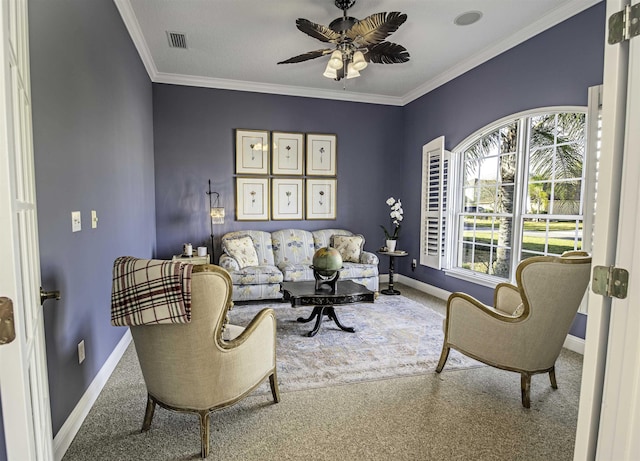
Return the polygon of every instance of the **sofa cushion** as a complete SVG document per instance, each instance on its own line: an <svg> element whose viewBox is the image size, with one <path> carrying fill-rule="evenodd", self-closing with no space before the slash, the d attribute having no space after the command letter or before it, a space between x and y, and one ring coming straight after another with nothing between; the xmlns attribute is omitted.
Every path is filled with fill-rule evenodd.
<svg viewBox="0 0 640 461"><path fill-rule="evenodd" d="M313 272L313 269L311 269L310 264L301 264L285 263L281 263L278 267L282 272L284 282L285 281L302 281L315 280Z"/></svg>
<svg viewBox="0 0 640 461"><path fill-rule="evenodd" d="M314 252L315 252L313 235L308 231L297 229L287 229L273 232L272 236L274 259L275 265L279 267L284 263L308 265L311 265Z"/></svg>
<svg viewBox="0 0 640 461"><path fill-rule="evenodd" d="M259 263L258 257L251 237L247 235L225 240L225 244L224 251L238 262L240 269L251 266L257 266Z"/></svg>
<svg viewBox="0 0 640 461"><path fill-rule="evenodd" d="M350 236L346 235L333 235L331 238L331 247L335 248L341 255L343 262L352 262L356 263L360 262L360 258L365 242L364 236L360 235L354 235Z"/></svg>
<svg viewBox="0 0 640 461"><path fill-rule="evenodd" d="M232 281L234 285L247 285L266 284L279 283L283 281L283 274L276 266L260 265L243 268L239 270L230 273Z"/></svg>
<svg viewBox="0 0 640 461"><path fill-rule="evenodd" d="M225 234L222 238L222 245L223 251L226 247L226 242L237 237L250 236L253 241L254 247L258 256L259 265L274 265L272 242L271 237L271 233L263 231L251 230L244 230L240 231L236 231Z"/></svg>
<svg viewBox="0 0 640 461"><path fill-rule="evenodd" d="M351 231L343 229L320 229L312 232L314 242L314 246L316 250L320 248L326 247L330 246L331 238L334 235L345 235L350 236L354 234Z"/></svg>

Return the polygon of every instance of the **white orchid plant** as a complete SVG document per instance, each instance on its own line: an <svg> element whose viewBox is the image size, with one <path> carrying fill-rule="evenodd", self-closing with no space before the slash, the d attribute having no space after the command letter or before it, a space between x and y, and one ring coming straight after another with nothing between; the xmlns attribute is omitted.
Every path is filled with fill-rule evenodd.
<svg viewBox="0 0 640 461"><path fill-rule="evenodd" d="M384 225L379 225L383 229L386 240L397 240L398 238L399 231L401 227L400 223L403 219L403 210L402 205L400 200L397 200L391 197L386 200L386 204L390 207L390 216L392 223L392 233L388 232Z"/></svg>

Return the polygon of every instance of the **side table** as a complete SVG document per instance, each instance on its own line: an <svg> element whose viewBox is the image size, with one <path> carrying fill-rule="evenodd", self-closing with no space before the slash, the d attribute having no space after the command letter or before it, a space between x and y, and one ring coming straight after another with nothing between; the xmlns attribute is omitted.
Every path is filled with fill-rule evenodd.
<svg viewBox="0 0 640 461"><path fill-rule="evenodd" d="M394 289L394 279L393 281L394 273L394 263L395 257L401 257L409 255L404 251L396 251L392 252L384 251L378 251L379 254L389 256L390 260L389 267L389 275L388 288L380 291L382 294L389 295L401 295L400 291Z"/></svg>
<svg viewBox="0 0 640 461"><path fill-rule="evenodd" d="M180 255L174 255L171 261L179 261L196 265L202 265L210 263L210 255L201 256L197 256L188 257Z"/></svg>

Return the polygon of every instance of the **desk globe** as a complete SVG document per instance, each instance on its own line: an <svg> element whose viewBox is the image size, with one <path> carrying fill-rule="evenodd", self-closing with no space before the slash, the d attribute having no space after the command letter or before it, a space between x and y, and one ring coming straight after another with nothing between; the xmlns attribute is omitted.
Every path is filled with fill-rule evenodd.
<svg viewBox="0 0 640 461"><path fill-rule="evenodd" d="M323 285L329 286L331 293L335 293L336 283L339 277L343 262L340 253L335 248L329 247L324 247L317 250L314 254L312 261L313 265L311 267L314 272L314 276L316 280L316 290L321 289Z"/></svg>

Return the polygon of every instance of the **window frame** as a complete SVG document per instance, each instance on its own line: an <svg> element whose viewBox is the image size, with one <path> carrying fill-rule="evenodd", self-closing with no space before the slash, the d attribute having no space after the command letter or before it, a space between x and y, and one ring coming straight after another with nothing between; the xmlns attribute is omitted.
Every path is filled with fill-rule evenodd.
<svg viewBox="0 0 640 461"><path fill-rule="evenodd" d="M446 222L451 223L447 232L445 255L443 269L446 275L492 288L505 281L511 282L515 281L515 269L520 259L522 251L522 222L527 214L523 213L524 196L528 189L528 167L530 155L528 141L530 137L530 121L533 117L547 114L568 113L580 113L585 115L585 133L586 141L584 145L585 152L581 190L582 214L570 216L583 222L582 241L584 246L588 206L591 202L586 182L590 179L594 161L589 158L592 154L590 150L589 111L587 106L549 106L518 112L494 121L471 134L451 150L449 169L450 180L449 203L446 212ZM485 136L512 122L518 123L518 131L516 167L513 213L513 221L509 279L458 267L459 254L462 250L462 243L459 239L460 231L459 220L464 211L464 188L463 181L464 152Z"/></svg>

